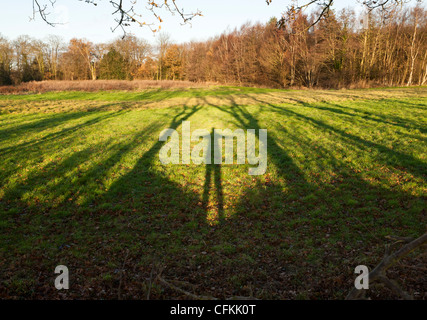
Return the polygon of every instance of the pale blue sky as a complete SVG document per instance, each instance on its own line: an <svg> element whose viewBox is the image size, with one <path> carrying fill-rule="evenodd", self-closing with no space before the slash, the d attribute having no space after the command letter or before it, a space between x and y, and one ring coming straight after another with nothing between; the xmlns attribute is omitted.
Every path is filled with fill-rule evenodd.
<svg viewBox="0 0 427 320"><path fill-rule="evenodd" d="M13 0L3 4L3 9L0 13L0 34L10 39L24 34L41 39L50 34L55 34L63 37L66 42L73 37L89 39L94 42L105 42L113 39L121 35L120 29L113 33L110 28L114 26L111 14L112 8L108 0L98 0L98 7L76 0L57 0L51 16L52 20L68 22L66 24L54 27L48 26L37 16L35 21L29 21L32 14L32 0ZM279 17L292 0L273 0L272 4L267 6L264 0L177 0L178 3L188 11L199 9L203 12L203 17L198 17L193 21L192 26L186 25L182 27L180 17L173 17L165 13L161 15L165 21L162 25L162 30L170 34L173 40L179 43L194 40L202 40L219 34L228 28L233 29L248 21L266 22L272 17ZM153 43L157 41L152 32L145 28L134 27L130 31L136 35ZM357 6L357 0L336 0L334 6L338 9ZM142 6L147 2L144 0L139 0L138 4ZM48 0L42 0L48 4Z"/></svg>

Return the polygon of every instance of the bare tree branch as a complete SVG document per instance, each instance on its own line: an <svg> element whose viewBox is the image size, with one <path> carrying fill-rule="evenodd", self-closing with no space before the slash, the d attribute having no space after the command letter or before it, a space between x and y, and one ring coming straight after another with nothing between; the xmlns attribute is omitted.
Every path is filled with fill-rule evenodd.
<svg viewBox="0 0 427 320"><path fill-rule="evenodd" d="M53 26L60 24L55 22L51 21L47 18L50 13L48 10L49 5L45 4L40 4L39 0L33 0L33 15L31 19L31 20L35 20L35 16L38 14L48 25ZM53 7L56 2L56 0L49 0L51 7Z"/></svg>
<svg viewBox="0 0 427 320"><path fill-rule="evenodd" d="M385 255L383 259L369 274L369 280L370 284L377 282L383 283L395 293L405 299L411 300L413 298L399 287L396 283L388 278L386 274L387 270L400 260L408 255L415 250L427 244L427 232L425 234L403 246L397 251L393 253L390 253L390 246L386 246L386 251ZM359 299L362 295L366 293L365 290L360 290L353 288L346 298L348 300L352 300Z"/></svg>
<svg viewBox="0 0 427 320"><path fill-rule="evenodd" d="M315 21L310 25L308 29L317 24L319 21L328 16L334 2L334 0L321 1L317 0L311 0L301 5L292 5L288 7L286 11L279 20L277 24L278 27L281 28L288 22L295 19L297 15L307 8L312 6L316 3L320 8L320 13L317 17ZM267 4L271 4L272 0L266 0Z"/></svg>
<svg viewBox="0 0 427 320"><path fill-rule="evenodd" d="M379 8L386 11L397 5L403 5L410 2L410 0L365 0L361 2L364 6L370 10L373 10ZM422 0L417 0L418 3L422 2Z"/></svg>
<svg viewBox="0 0 427 320"><path fill-rule="evenodd" d="M160 25L163 21L160 15L160 11L167 12L173 15L178 15L182 20L183 24L188 24L196 17L202 15L200 11L198 10L188 13L178 6L176 0L140 0L138 3L138 0L107 0L113 8L112 14L116 23L116 26L112 28L113 33L118 27L123 31L124 37L126 34L126 28L132 25L137 25L141 27L148 27L152 32L156 32L161 29ZM56 0L48 0L50 4L45 4L46 0L33 0L33 20L37 14L49 25L54 26L59 23L57 23L48 18L50 7L54 7ZM142 14L145 12L150 12L154 16L157 21L156 23L149 23L147 17ZM77 0L97 6L101 0ZM141 3L141 6L136 6Z"/></svg>
<svg viewBox="0 0 427 320"><path fill-rule="evenodd" d="M290 5L287 9L282 15L281 19L280 19L277 24L280 29L288 22L295 19L297 15L309 7L316 5L319 7L320 12L316 18L313 22L308 28L309 29L318 23L323 19L328 17L334 3L334 0L310 0L301 5ZM381 10L386 11L397 5L402 5L411 1L409 0L364 0L360 3L370 11L380 8ZM274 0L265 0L268 5ZM417 0L417 2L421 2L424 0Z"/></svg>

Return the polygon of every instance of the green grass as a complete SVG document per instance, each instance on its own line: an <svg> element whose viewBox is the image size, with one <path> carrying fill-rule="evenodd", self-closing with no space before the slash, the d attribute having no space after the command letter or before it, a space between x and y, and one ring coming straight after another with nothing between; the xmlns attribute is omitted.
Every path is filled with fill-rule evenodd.
<svg viewBox="0 0 427 320"><path fill-rule="evenodd" d="M55 265L66 264L71 272L71 287L65 297L96 298L117 298L119 290L124 298L146 298L150 275L161 266L164 278L192 284L191 292L223 298L252 293L258 298L343 298L353 285L355 267L361 263L372 267L382 258L386 235L415 236L425 232L426 216L427 88L339 91L289 91L228 87L210 89L84 93L66 92L0 97L0 297L51 298L59 296L53 285ZM268 168L265 176L248 176L249 165L162 165L159 160L159 133L166 128L180 129L184 120L191 121L192 129L268 129ZM151 298L181 298L180 294L155 282L151 290ZM148 106L140 107L145 100L155 101Z"/></svg>
<svg viewBox="0 0 427 320"><path fill-rule="evenodd" d="M231 87L219 86L208 89L193 88L185 89L172 89L168 90L160 89L149 89L142 91L129 91L124 93L123 91L99 91L95 92L73 91L65 91L41 93L14 94L12 95L0 95L0 100L13 100L36 101L78 100L113 101L160 101L166 99L188 97L220 96L234 94L261 93L279 91L276 89L270 89L246 87Z"/></svg>

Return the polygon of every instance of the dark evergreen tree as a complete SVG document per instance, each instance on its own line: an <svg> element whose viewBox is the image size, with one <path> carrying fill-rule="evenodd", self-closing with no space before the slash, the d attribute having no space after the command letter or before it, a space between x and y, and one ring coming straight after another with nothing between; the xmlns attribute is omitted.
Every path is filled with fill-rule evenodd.
<svg viewBox="0 0 427 320"><path fill-rule="evenodd" d="M126 68L127 64L124 58L115 48L111 48L108 53L104 56L100 62L99 69L99 79L111 79L126 80Z"/></svg>
<svg viewBox="0 0 427 320"><path fill-rule="evenodd" d="M30 64L27 62L24 63L22 71L21 80L23 82L37 81L41 81L42 79L42 75L40 71L36 60L34 59L32 63Z"/></svg>
<svg viewBox="0 0 427 320"><path fill-rule="evenodd" d="M11 71L9 67L4 64L0 64L0 85L11 85L12 83L11 75Z"/></svg>

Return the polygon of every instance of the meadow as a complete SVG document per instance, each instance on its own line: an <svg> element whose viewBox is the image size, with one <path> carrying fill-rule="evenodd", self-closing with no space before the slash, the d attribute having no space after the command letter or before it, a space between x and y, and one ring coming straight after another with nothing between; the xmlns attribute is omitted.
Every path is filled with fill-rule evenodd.
<svg viewBox="0 0 427 320"><path fill-rule="evenodd" d="M286 90L220 86L207 87L84 92L72 91L0 95L0 298L179 299L192 298L187 293L205 297L226 298L236 296L263 299L343 299L353 286L355 266L364 264L372 268L381 260L388 236L417 237L426 231L427 87L365 89L357 90ZM159 161L160 132L168 127L180 131L182 121L190 121L193 129L268 129L268 166L266 175L248 176L249 165L164 165ZM424 299L426 272L411 267L423 262L413 255L401 266L390 270L391 277L400 283L417 298ZM70 269L70 290L58 292L53 285L55 267L62 264ZM383 288L374 288L372 298L388 298L394 295Z"/></svg>

